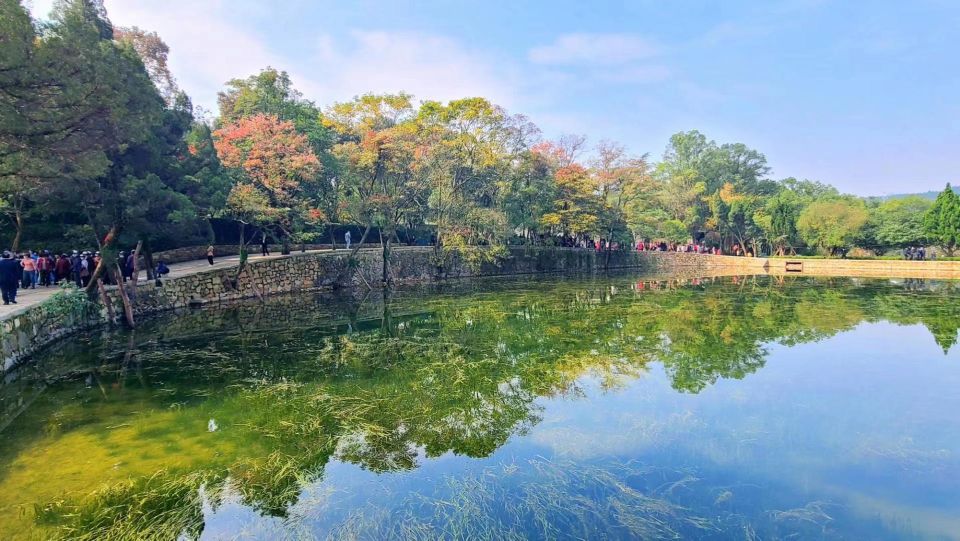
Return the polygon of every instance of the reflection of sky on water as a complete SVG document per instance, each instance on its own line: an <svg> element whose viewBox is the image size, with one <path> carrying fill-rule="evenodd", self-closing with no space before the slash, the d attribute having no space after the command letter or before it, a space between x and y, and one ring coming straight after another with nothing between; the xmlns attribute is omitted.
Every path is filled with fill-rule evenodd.
<svg viewBox="0 0 960 541"><path fill-rule="evenodd" d="M189 312L147 323L133 334L116 333L86 349L82 340L64 345L90 366L87 385L76 379L49 390L19 420L0 450L16 458L16 468L0 469L0 503L46 502L71 487L73 502L91 486L110 486L132 475L148 476L162 466L177 475L204 472L207 496L202 511L193 503L204 538L421 537L484 537L510 529L520 537L552 537L536 521L561 525L562 536L596 537L575 529L582 525L615 538L761 538L892 539L960 532L960 496L953 486L960 477L960 361L956 284L929 282L910 287L878 282L754 279L685 285L603 279L466 283L440 295L414 290L364 299L318 297L314 302L290 304L281 299L239 310ZM57 450L68 448L101 458L93 465ZM53 483L32 482L48 467L59 473ZM31 519L24 515L0 523L0 532ZM143 493L130 491L123 502L137 501Z"/></svg>
<svg viewBox="0 0 960 541"><path fill-rule="evenodd" d="M324 480L310 485L287 519L265 519L239 505L228 505L209 515L206 532L211 537L239 530L258 538L296 531L325 532L333 524L349 522L352 510L370 520L390 520L389 509L416 493L439 491L444 479L476 475L507 485L534 460L604 465L608 460L634 461L667 471L690 472L669 488L671 495L694 502L706 502L747 515L791 518L790 513L812 509L830 515L832 527L846 536L872 532L882 539L905 535L956 536L960 530L960 498L955 485L960 476L960 427L954 414L960 410L960 353L943 354L923 326L868 323L823 341L790 347L771 345L765 367L741 380L721 380L697 394L676 393L661 366L651 366L647 375L605 392L600 381L589 376L580 379L583 396L540 400L542 420L525 436L516 436L487 459L471 459L447 454L433 460L419 456L419 469L376 476L356 466L335 461L327 466ZM843 520L863 520L868 523L845 530ZM878 517L887 533L869 530Z"/></svg>
<svg viewBox="0 0 960 541"><path fill-rule="evenodd" d="M869 323L820 343L770 347L765 367L741 381L723 379L696 395L675 393L661 370L614 394L594 399L601 391L591 384L588 399L574 402L552 401L545 410L543 422L533 429L529 439L559 454L585 459L614 455L671 461L681 456L690 465L731 470L755 480L768 480L849 502L865 514L891 514L916 525L926 522L943 532L960 532L960 495L955 486L960 477L960 430L955 413L960 410L960 354L943 355L924 327Z"/></svg>

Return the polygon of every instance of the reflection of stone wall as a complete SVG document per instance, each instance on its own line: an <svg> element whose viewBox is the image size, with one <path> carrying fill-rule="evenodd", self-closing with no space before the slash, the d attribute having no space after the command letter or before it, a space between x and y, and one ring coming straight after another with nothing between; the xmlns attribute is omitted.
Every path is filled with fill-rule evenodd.
<svg viewBox="0 0 960 541"><path fill-rule="evenodd" d="M0 324L0 345L3 357L3 373L7 372L16 362L50 343L79 329L93 326L103 322L94 313L87 317L70 317L55 313L44 303L7 315Z"/></svg>
<svg viewBox="0 0 960 541"><path fill-rule="evenodd" d="M348 266L347 252L295 253L287 257L250 261L245 271L235 280L236 268L219 268L164 280L161 288L152 282L142 282L133 295L137 316L193 305L234 303L240 300L276 294L371 286L375 287L381 283L382 255L377 249L358 252L354 266ZM432 247L395 249L390 259L389 271L397 282L425 282L459 278L554 273L593 273L605 269L640 269L647 273L662 275L707 276L742 274L784 274L788 259L768 259L665 252L615 252L608 254L581 249L541 248L512 248L510 257L496 265L487 263L475 270L453 256L440 268L436 267ZM109 318L103 306L92 318L76 321L57 319L42 304L9 316L0 324L4 372L16 361L70 332L104 322ZM803 274L873 276L960 277L960 262L854 261L803 259ZM117 321L122 317L122 303L116 288L108 288Z"/></svg>

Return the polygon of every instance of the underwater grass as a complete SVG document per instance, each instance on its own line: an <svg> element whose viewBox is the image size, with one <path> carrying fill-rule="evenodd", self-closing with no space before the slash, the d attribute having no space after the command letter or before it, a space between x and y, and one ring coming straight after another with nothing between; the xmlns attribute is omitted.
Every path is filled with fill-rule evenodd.
<svg viewBox="0 0 960 541"><path fill-rule="evenodd" d="M129 371L99 368L114 379L46 415L35 444L6 447L39 477L64 478L66 467L47 452L61 443L79 443L71 452L104 458L74 483L52 481L29 511L46 534L85 539L119 539L137 534L131 520L141 521L144 536L193 535L197 494L210 495L212 486L225 486L244 504L269 517L286 517L308 484L318 482L331 458L377 473L416 469L419 460L447 454L484 458L540 421L540 397L584 397L579 384L585 374L595 375L608 391L643 374L649 361L662 360L676 388L695 393L721 378L743 377L762 366L765 343L819 340L867 318L913 321L917 317L888 296L840 297L811 289L802 292L754 290L741 296L718 290L612 296L605 290L575 288L431 301L428 312L389 324L389 318L362 332L298 327L231 334L207 334L193 341L172 336L109 354L130 361ZM550 463L533 462L511 479L492 471L472 478L450 479L445 495L413 496L408 509L358 511L337 527L344 536L430 538L440 536L489 538L578 536L669 537L691 532L701 538L719 531L762 537L805 525L828 527L833 509L784 506L757 526L735 512L737 496L709 495L717 510L701 502L678 502L700 481L688 473L669 475L655 485L634 486L627 479L643 476L643 467L622 475L616 467L579 472L577 463L563 463L573 471L558 473ZM144 388L137 399L111 392L124 378L142 377ZM28 486L14 471L0 488ZM208 419L215 417L222 430L213 436L203 433ZM940 325L956 334L957 315L951 312ZM181 495L183 509L173 509L165 493ZM370 516L385 517L390 527L369 525ZM824 321L822 303L839 313ZM884 451L899 462L905 450ZM926 295L929 306L942 302L942 297ZM874 306L890 299L882 313ZM768 303L776 295L776 311Z"/></svg>

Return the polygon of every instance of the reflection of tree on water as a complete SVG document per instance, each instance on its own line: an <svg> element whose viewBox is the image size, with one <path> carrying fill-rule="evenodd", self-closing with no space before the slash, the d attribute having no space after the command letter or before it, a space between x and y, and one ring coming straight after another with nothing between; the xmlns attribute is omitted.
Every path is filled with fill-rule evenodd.
<svg viewBox="0 0 960 541"><path fill-rule="evenodd" d="M331 456L379 473L415 468L420 454L433 458L448 452L482 458L538 422L537 398L578 392L578 380L590 373L610 388L643 372L650 361L662 362L676 389L696 393L720 378L742 378L763 366L767 342L791 344L820 340L866 321L925 324L945 351L955 343L960 312L945 296L957 294L954 284L904 288L876 283L858 288L839 280L817 283L749 278L725 283L663 281L583 286L579 282L474 294L453 290L454 296L424 297L417 291L386 292L359 299L318 297L317 301L274 302L242 309L182 314L138 330L141 343L135 345L132 334L90 349L97 382L115 381L166 412L174 405L179 412L137 438L174 434L194 417L217 417L223 450L184 469L110 486L87 497L60 499L42 503L36 519L74 537L86 533L92 538L129 528L156 527L158 532L196 534L203 529L199 486L213 504L228 486L248 505L268 515L282 516L298 499L302 485L320 479ZM31 431L26 417L9 443L0 444L0 456L28 448ZM112 400L110 385L103 385L103 400ZM112 445L106 431L104 445Z"/></svg>

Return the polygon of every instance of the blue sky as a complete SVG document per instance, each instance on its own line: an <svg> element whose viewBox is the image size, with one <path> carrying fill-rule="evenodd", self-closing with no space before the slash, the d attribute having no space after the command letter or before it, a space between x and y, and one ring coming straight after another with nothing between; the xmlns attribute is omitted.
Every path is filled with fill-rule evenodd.
<svg viewBox="0 0 960 541"><path fill-rule="evenodd" d="M449 99L480 94L538 123L547 138L564 133L585 133L593 143L605 138L619 141L635 152L661 157L670 133L696 128L719 142L743 142L767 154L775 178L792 176L829 182L848 192L869 195L941 189L945 182L960 183L960 2L953 0L874 1L804 0L743 1L523 2L494 0L467 4L447 1L179 0L105 0L114 24L157 30L171 47L171 66L180 83L199 105L214 109L216 93L229 78L247 76L268 65L287 70L307 97L323 105L366 92L407 91L422 99ZM35 13L46 13L53 0L33 0Z"/></svg>

